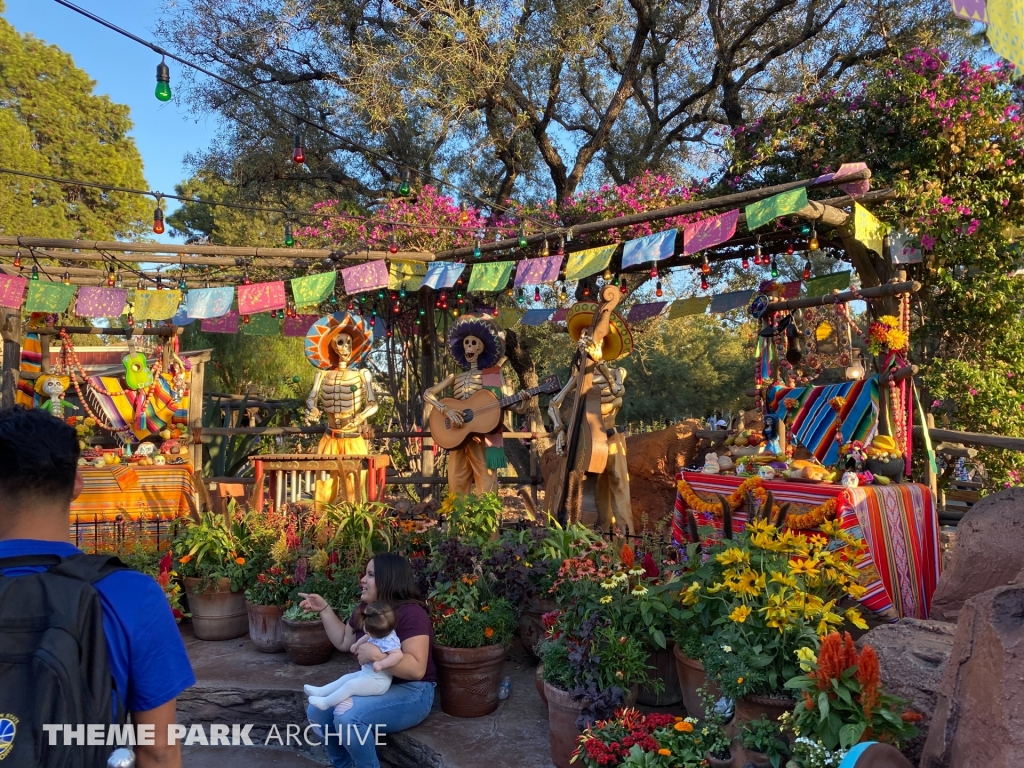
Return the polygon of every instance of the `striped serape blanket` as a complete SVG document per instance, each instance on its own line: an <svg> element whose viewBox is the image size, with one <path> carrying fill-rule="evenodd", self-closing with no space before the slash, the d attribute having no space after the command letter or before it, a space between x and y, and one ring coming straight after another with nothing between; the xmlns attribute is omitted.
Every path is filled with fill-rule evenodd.
<svg viewBox="0 0 1024 768"><path fill-rule="evenodd" d="M137 400L145 390L135 391L126 388L121 377L113 376L94 376L89 378L86 396L93 408L97 411L118 431L129 427L139 441L159 432L171 423L188 424L189 394L176 400L173 389L173 377L169 374L161 374L155 378L154 385L150 388L145 410L138 423L134 420Z"/></svg>

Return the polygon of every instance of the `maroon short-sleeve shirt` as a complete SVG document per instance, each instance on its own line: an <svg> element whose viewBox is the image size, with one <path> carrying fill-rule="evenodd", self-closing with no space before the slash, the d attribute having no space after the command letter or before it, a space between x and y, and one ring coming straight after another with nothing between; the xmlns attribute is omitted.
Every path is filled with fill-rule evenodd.
<svg viewBox="0 0 1024 768"><path fill-rule="evenodd" d="M411 681L396 677L392 678L394 683L419 682L437 683L436 671L433 659L434 635L431 622L428 613L420 605L413 603L406 603L396 608L396 622L395 631L400 641L404 641L410 638L425 635L429 637L429 650L425 674L420 681ZM357 640L365 634L360 630L355 630ZM354 627L351 617L348 624Z"/></svg>

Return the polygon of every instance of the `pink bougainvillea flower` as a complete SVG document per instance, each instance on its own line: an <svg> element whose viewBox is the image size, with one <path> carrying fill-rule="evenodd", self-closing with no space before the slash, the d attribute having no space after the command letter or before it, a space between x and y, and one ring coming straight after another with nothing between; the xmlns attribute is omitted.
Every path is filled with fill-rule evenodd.
<svg viewBox="0 0 1024 768"><path fill-rule="evenodd" d="M921 244L923 248L927 251L932 251L934 248L937 242L936 238L928 234L921 235Z"/></svg>
<svg viewBox="0 0 1024 768"><path fill-rule="evenodd" d="M976 389L972 388L969 390L969 394L972 396L974 396L978 394L978 392Z"/></svg>

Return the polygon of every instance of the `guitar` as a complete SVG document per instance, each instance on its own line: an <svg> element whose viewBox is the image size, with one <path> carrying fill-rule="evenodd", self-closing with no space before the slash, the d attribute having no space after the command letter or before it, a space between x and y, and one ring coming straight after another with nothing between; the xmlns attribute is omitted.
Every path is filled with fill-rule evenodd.
<svg viewBox="0 0 1024 768"><path fill-rule="evenodd" d="M572 412L566 423L566 442L565 455L556 472L556 479L550 509L560 524L566 524L568 516L567 503L569 499L571 481L573 476L580 480L586 473L597 474L603 472L607 464L609 435L603 424L599 389L593 385L593 375L598 365L581 349L577 353L573 367L577 369L577 387ZM616 285L606 285L601 291L599 305L594 315L588 335L600 348L609 329L610 315L621 299L621 291Z"/></svg>
<svg viewBox="0 0 1024 768"><path fill-rule="evenodd" d="M549 376L539 386L500 399L489 390L483 388L464 400L449 398L440 400L440 404L462 413L464 423L456 426L441 409L433 408L428 421L429 430L436 445L447 450L459 448L473 435L490 433L495 431L501 423L503 409L537 394L552 394L558 392L561 386L557 376Z"/></svg>
<svg viewBox="0 0 1024 768"><path fill-rule="evenodd" d="M125 369L125 379L127 388L135 391L140 390L152 384L154 381L153 375L148 365L145 355L141 352L128 354L122 358Z"/></svg>

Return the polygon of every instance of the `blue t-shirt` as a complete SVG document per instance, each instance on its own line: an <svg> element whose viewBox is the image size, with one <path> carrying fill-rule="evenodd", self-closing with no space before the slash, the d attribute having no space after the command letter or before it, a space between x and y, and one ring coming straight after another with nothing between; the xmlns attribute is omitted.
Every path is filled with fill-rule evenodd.
<svg viewBox="0 0 1024 768"><path fill-rule="evenodd" d="M162 589L156 581L148 575L132 570L119 570L101 579L94 585L100 595L103 611L103 623L108 653L108 662L119 693L128 712L152 710L175 698L184 690L195 684L195 678L176 623ZM22 539L0 541L0 558L49 554L65 558L82 552L70 543ZM4 576L18 576L40 571L44 567L5 568Z"/></svg>

